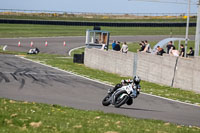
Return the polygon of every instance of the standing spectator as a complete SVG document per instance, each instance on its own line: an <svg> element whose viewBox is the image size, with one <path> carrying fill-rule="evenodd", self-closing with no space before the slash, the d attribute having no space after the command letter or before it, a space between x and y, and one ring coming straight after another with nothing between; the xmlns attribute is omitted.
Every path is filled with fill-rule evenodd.
<svg viewBox="0 0 200 133"><path fill-rule="evenodd" d="M146 39L144 42L145 43L145 47L144 52L151 53L151 49L150 45Z"/></svg>
<svg viewBox="0 0 200 133"><path fill-rule="evenodd" d="M166 46L167 48L167 53L168 55L171 48L172 47L174 47L173 49L175 49L175 47L175 46L174 46L172 41L168 42L168 45Z"/></svg>
<svg viewBox="0 0 200 133"><path fill-rule="evenodd" d="M183 44L182 43L180 47L181 51L180 49L180 55L178 56L184 57L185 53L185 49Z"/></svg>
<svg viewBox="0 0 200 133"><path fill-rule="evenodd" d="M114 48L115 51L120 51L121 47L120 48L120 43L119 40Z"/></svg>
<svg viewBox="0 0 200 133"><path fill-rule="evenodd" d="M194 51L192 47L188 48L190 49L187 55L188 56L194 56Z"/></svg>
<svg viewBox="0 0 200 133"><path fill-rule="evenodd" d="M139 52L144 51L145 47L145 45L144 41L142 41L138 44L140 45L140 49L137 51L141 51Z"/></svg>
<svg viewBox="0 0 200 133"><path fill-rule="evenodd" d="M112 49L113 51L116 45L116 41L114 39L112 45Z"/></svg>
<svg viewBox="0 0 200 133"><path fill-rule="evenodd" d="M128 47L125 41L122 46L121 51L123 53L127 53L128 51Z"/></svg>

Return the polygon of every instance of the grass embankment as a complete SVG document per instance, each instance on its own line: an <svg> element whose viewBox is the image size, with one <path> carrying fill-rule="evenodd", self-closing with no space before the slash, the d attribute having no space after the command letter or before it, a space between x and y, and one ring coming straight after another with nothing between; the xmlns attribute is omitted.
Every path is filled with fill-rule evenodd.
<svg viewBox="0 0 200 133"><path fill-rule="evenodd" d="M87 29L93 29L93 27L85 26L68 26L48 25L41 25L21 24L0 24L0 38L5 38L24 37L44 37L63 36L85 36L85 33ZM100 29L105 30L110 32L112 36L119 35L167 35L171 36L176 35L184 35L185 33L185 27L103 27L103 25ZM189 31L189 35L195 35L195 27L190 27Z"/></svg>
<svg viewBox="0 0 200 133"><path fill-rule="evenodd" d="M99 111L86 111L55 105L40 104L36 103L22 102L4 99L0 99L0 133L15 133L19 132L21 133L25 132L36 133L40 132L57 133L65 132L70 133L128 133L132 132L137 133L142 133L146 132L151 133L200 133L200 127L193 127L181 126L160 121L156 120L152 120L138 119L128 117L121 115L104 113Z"/></svg>

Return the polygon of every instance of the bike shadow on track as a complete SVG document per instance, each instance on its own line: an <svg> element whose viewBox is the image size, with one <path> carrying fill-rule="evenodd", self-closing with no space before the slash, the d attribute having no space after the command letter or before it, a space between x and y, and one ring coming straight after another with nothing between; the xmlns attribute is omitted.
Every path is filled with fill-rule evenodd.
<svg viewBox="0 0 200 133"><path fill-rule="evenodd" d="M124 107L120 107L119 109L133 110L136 111L141 111L154 112L161 112L163 111L154 110L146 109L138 108Z"/></svg>

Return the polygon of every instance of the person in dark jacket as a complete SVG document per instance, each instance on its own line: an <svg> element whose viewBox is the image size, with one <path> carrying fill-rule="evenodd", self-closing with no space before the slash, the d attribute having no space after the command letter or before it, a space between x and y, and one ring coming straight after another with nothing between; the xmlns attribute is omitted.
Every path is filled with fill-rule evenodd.
<svg viewBox="0 0 200 133"><path fill-rule="evenodd" d="M142 41L138 44L140 45L140 49L138 51L142 52L142 50L143 52L145 48L145 44L144 41Z"/></svg>
<svg viewBox="0 0 200 133"><path fill-rule="evenodd" d="M166 48L167 46L167 53L168 55L171 48L173 49L175 49L175 46L174 46L172 41L171 41L167 44ZM172 48L172 47L173 47L174 48Z"/></svg>
<svg viewBox="0 0 200 133"><path fill-rule="evenodd" d="M194 51L192 47L190 47L190 49L187 55L188 56L194 56Z"/></svg>
<svg viewBox="0 0 200 133"><path fill-rule="evenodd" d="M162 57L163 53L165 53L164 49L159 46L157 46L157 50L156 54L159 55L161 55Z"/></svg>
<svg viewBox="0 0 200 133"><path fill-rule="evenodd" d="M184 57L185 53L185 49L183 44L181 44L180 49L180 55L178 56Z"/></svg>
<svg viewBox="0 0 200 133"><path fill-rule="evenodd" d="M113 50L118 51L122 50L121 49L119 40L116 44L116 45Z"/></svg>

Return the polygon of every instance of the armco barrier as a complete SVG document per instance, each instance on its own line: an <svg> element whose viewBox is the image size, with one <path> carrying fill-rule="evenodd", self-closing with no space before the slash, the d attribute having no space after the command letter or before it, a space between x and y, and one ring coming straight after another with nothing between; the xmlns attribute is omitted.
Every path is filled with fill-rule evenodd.
<svg viewBox="0 0 200 133"><path fill-rule="evenodd" d="M124 54L120 52L109 50L111 51L107 51L96 49L85 49L85 51L84 64L89 67L96 69L103 70L107 72L118 74L123 76L127 76L132 77L134 72L132 70L136 70L136 74L140 76L143 80L151 82L165 85L183 89L187 90L191 90L200 93L200 58L186 58L176 57L168 55L160 56L155 55L146 53L137 53L137 57L134 53L130 52L126 53L128 54ZM136 58L137 60L137 69L133 69L135 68L134 62Z"/></svg>

